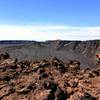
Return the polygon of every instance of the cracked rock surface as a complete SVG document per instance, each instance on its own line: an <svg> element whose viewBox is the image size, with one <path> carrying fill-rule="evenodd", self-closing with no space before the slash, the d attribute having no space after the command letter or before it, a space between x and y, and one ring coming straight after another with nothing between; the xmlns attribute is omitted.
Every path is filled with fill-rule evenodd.
<svg viewBox="0 0 100 100"><path fill-rule="evenodd" d="M97 67L93 69L80 69L80 62L75 60L71 61L66 64L59 60L60 59L55 58L51 60L47 60L35 61L36 62L30 61L18 61L8 56L3 59L0 60L0 100L100 100L100 66Z"/></svg>

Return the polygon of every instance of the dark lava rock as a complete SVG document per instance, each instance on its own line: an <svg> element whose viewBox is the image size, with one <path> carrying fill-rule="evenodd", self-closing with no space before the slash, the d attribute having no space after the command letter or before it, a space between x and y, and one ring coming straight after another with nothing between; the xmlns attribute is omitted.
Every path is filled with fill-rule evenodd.
<svg viewBox="0 0 100 100"><path fill-rule="evenodd" d="M0 54L0 60L4 60L10 58L10 56L6 51L4 54Z"/></svg>
<svg viewBox="0 0 100 100"><path fill-rule="evenodd" d="M88 93L84 93L84 96L80 98L82 99L80 100L97 100L97 98Z"/></svg>
<svg viewBox="0 0 100 100"><path fill-rule="evenodd" d="M42 68L39 68L37 71L37 72L39 75L45 72L46 71Z"/></svg>
<svg viewBox="0 0 100 100"><path fill-rule="evenodd" d="M55 93L55 99L58 100L66 100L67 98L67 93L64 91L59 87L57 87L57 89Z"/></svg>
<svg viewBox="0 0 100 100"><path fill-rule="evenodd" d="M44 86L45 89L50 89L52 93L56 92L57 88L57 84L55 83L51 80L49 81L44 82L43 86Z"/></svg>
<svg viewBox="0 0 100 100"><path fill-rule="evenodd" d="M44 78L47 78L49 75L46 73L42 73L39 77L40 80Z"/></svg>
<svg viewBox="0 0 100 100"><path fill-rule="evenodd" d="M57 66L58 70L62 73L65 73L66 72L66 68L64 64L60 64Z"/></svg>
<svg viewBox="0 0 100 100"><path fill-rule="evenodd" d="M47 99L45 100L55 100L55 96L54 93L51 92L47 97Z"/></svg>

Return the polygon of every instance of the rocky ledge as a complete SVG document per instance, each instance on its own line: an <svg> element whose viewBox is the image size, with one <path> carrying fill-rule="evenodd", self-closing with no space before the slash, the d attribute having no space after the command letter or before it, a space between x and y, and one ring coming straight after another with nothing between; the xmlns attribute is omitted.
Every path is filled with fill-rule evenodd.
<svg viewBox="0 0 100 100"><path fill-rule="evenodd" d="M17 59L11 59L8 53L0 55L0 100L100 100L100 65L99 65L93 69L85 68L87 69L80 69L80 62L76 60L73 60L69 62L65 63L56 58L48 60L34 61L17 61Z"/></svg>

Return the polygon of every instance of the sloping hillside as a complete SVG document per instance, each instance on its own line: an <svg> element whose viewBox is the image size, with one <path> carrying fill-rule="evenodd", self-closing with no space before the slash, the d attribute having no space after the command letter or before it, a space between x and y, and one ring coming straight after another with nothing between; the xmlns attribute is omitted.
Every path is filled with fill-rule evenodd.
<svg viewBox="0 0 100 100"><path fill-rule="evenodd" d="M66 63L70 60L77 60L81 62L81 67L86 67L91 66L91 67L95 65L96 62L95 57L96 53L99 53L100 51L100 40L84 41L66 41L57 40L53 41L40 42L32 41L6 41L8 42L4 41L2 41L0 42L3 46L4 45L6 46L0 49L1 53L4 52L8 52L11 56L13 58L18 58L20 60L28 59L29 60L50 59L54 57L56 57L62 60Z"/></svg>

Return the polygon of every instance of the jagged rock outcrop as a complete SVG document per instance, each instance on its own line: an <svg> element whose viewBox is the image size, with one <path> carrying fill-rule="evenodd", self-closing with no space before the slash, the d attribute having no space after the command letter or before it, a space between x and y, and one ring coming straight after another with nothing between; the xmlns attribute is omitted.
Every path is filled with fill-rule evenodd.
<svg viewBox="0 0 100 100"><path fill-rule="evenodd" d="M73 61L73 60L68 63L67 64L57 58L56 58L49 60L31 61L16 61L16 59L8 58L9 59L5 59L0 62L0 99L3 100L99 100L100 98L100 66L96 67L98 68L91 69L87 68L88 69L80 69L80 62L76 60ZM73 65L73 69L72 67Z"/></svg>

